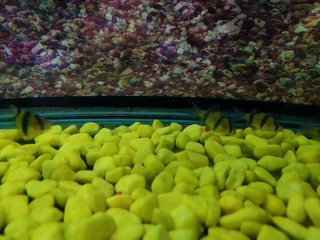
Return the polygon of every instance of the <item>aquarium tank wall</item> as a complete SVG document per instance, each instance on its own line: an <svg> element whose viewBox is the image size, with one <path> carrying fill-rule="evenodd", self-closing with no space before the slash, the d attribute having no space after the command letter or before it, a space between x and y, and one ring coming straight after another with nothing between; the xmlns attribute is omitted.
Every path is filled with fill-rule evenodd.
<svg viewBox="0 0 320 240"><path fill-rule="evenodd" d="M141 239L145 240L274 239L297 239L320 240L320 58L320 2L316 0L187 0L183 1L121 0L1 0L0 5L0 238L11 240L85 240L89 239L104 240Z"/></svg>

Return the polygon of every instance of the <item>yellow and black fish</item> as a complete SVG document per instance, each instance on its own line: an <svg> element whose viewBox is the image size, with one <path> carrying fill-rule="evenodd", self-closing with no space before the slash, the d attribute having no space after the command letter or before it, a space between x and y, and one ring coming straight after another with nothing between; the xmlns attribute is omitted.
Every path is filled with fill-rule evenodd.
<svg viewBox="0 0 320 240"><path fill-rule="evenodd" d="M29 140L33 139L40 134L51 127L51 124L47 119L36 114L13 106L14 111L15 115L14 118L14 122L16 126L20 131L24 140Z"/></svg>
<svg viewBox="0 0 320 240"><path fill-rule="evenodd" d="M200 109L194 102L193 104L194 112L195 116L196 114L206 126L205 131L207 132L211 130L219 133L222 135L226 135L235 134L235 130L230 121L227 117L223 116L223 115L219 109L219 106L216 105L207 110L209 111Z"/></svg>
<svg viewBox="0 0 320 240"><path fill-rule="evenodd" d="M234 108L235 115L235 119L238 120L243 119L247 121L251 125L254 130L273 131L280 131L283 129L281 125L272 117L262 112L258 113L244 113L239 110L240 109Z"/></svg>

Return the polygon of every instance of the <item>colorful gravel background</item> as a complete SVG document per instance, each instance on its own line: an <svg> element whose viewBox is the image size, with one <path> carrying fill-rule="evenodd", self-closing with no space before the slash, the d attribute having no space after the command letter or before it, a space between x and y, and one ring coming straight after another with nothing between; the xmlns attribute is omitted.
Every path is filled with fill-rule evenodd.
<svg viewBox="0 0 320 240"><path fill-rule="evenodd" d="M68 1L56 0L2 0L0 4L0 98L73 96L111 95L150 96L171 96L204 97L272 101L320 105L320 0L215 0L207 1L197 0L181 1L121 0L72 0Z"/></svg>

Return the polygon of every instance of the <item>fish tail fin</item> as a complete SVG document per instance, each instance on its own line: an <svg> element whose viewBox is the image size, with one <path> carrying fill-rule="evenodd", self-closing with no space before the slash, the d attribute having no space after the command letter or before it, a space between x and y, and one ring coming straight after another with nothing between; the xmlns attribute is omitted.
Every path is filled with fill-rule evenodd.
<svg viewBox="0 0 320 240"><path fill-rule="evenodd" d="M244 112L243 112L239 109L235 107L233 108L234 114L233 121L236 122L240 120L244 119Z"/></svg>

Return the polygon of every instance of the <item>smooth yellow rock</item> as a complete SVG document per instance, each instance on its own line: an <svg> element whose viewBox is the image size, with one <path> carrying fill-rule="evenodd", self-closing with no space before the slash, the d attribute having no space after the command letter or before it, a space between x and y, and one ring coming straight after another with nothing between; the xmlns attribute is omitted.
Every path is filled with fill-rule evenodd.
<svg viewBox="0 0 320 240"><path fill-rule="evenodd" d="M178 149L183 150L185 149L187 145L191 140L191 139L190 135L184 132L180 132L177 136L175 141L175 145Z"/></svg>
<svg viewBox="0 0 320 240"><path fill-rule="evenodd" d="M89 170L82 170L78 171L75 175L75 181L76 181L82 184L89 183L91 183L94 178L97 177L97 173L95 171Z"/></svg>
<svg viewBox="0 0 320 240"><path fill-rule="evenodd" d="M11 164L17 162L21 162L25 161L29 163L29 164L33 162L35 160L35 156L31 155L31 156L24 155L26 156L22 156L14 157L11 158L7 161Z"/></svg>
<svg viewBox="0 0 320 240"><path fill-rule="evenodd" d="M173 152L168 149L164 148L162 148L158 151L157 155L160 160L166 165L167 165L171 162L176 160L176 158Z"/></svg>
<svg viewBox="0 0 320 240"><path fill-rule="evenodd" d="M80 133L87 133L91 136L93 136L98 133L100 128L99 124L91 122L88 122L84 124L80 127L79 132Z"/></svg>
<svg viewBox="0 0 320 240"><path fill-rule="evenodd" d="M293 180L295 181L283 181L277 184L276 188L276 192L279 198L286 203L287 203L292 194L296 194L295 193L299 194L303 196L304 194L303 185L302 187L301 181L297 180Z"/></svg>
<svg viewBox="0 0 320 240"><path fill-rule="evenodd" d="M18 182L7 182L0 185L0 199L2 199L10 195L13 195L24 194L25 188L25 183L20 181L16 181Z"/></svg>
<svg viewBox="0 0 320 240"><path fill-rule="evenodd" d="M242 186L236 190L240 193L241 193L241 187L243 189L244 198L249 200L256 204L256 205L260 205L264 203L266 201L268 193L262 188L260 188L251 184L246 186Z"/></svg>
<svg viewBox="0 0 320 240"><path fill-rule="evenodd" d="M109 239L116 230L116 226L115 222L112 217L107 214L103 213L96 213L96 214L88 218L82 220L78 222L74 222L67 226L67 228L65 231L65 239L72 240L84 240L91 239L100 240Z"/></svg>
<svg viewBox="0 0 320 240"><path fill-rule="evenodd" d="M207 218L208 207L208 203L205 197L196 195L184 195L182 199L183 203L184 203L189 207L191 211L193 211L201 222L205 222L206 216Z"/></svg>
<svg viewBox="0 0 320 240"><path fill-rule="evenodd" d="M225 154L227 153L225 149L222 147L220 143L210 138L205 141L205 145L204 146L206 151L208 155L211 159L214 159L217 154Z"/></svg>
<svg viewBox="0 0 320 240"><path fill-rule="evenodd" d="M249 237L253 238L251 239L256 239L257 236L261 229L263 225L264 224L262 224L258 222L250 221L246 221L241 224L240 231Z"/></svg>
<svg viewBox="0 0 320 240"><path fill-rule="evenodd" d="M175 139L175 137L170 135L165 135L160 137L158 145L156 147L155 152L158 153L160 149L165 148L166 148L172 151L174 147Z"/></svg>
<svg viewBox="0 0 320 240"><path fill-rule="evenodd" d="M37 143L47 143L51 146L53 147L57 147L59 144L59 135L54 133L47 132L42 134L41 134L36 137L35 137L34 141Z"/></svg>
<svg viewBox="0 0 320 240"><path fill-rule="evenodd" d="M216 154L216 155L213 160L215 164L217 164L221 162L228 162L233 160L237 160L238 159L234 156L227 153L223 154L225 153L220 153Z"/></svg>
<svg viewBox="0 0 320 240"><path fill-rule="evenodd" d="M99 191L103 193L106 199L114 194L114 186L108 182L104 179L97 177L95 178L94 178L92 182L92 186L95 187L96 191Z"/></svg>
<svg viewBox="0 0 320 240"><path fill-rule="evenodd" d="M183 194L176 192L177 193L170 192L168 193L164 193L157 195L159 209L164 210L170 212L177 207L181 205L182 201Z"/></svg>
<svg viewBox="0 0 320 240"><path fill-rule="evenodd" d="M147 148L148 149L144 149L142 148L138 150L137 151L133 159L133 163L135 164L140 163L140 164L144 164L144 162L147 156L154 153L153 151Z"/></svg>
<svg viewBox="0 0 320 240"><path fill-rule="evenodd" d="M241 186L245 179L245 169L241 167L232 167L226 180L226 189L235 189L240 186Z"/></svg>
<svg viewBox="0 0 320 240"><path fill-rule="evenodd" d="M0 162L0 177L2 178L4 174L5 174L9 167L9 163L7 162Z"/></svg>
<svg viewBox="0 0 320 240"><path fill-rule="evenodd" d="M68 165L72 170L76 172L80 170L85 170L87 168L86 164L81 157L80 154L76 153L69 153L65 155L65 159Z"/></svg>
<svg viewBox="0 0 320 240"><path fill-rule="evenodd" d="M32 210L36 208L40 208L41 209L49 207L54 207L54 198L52 194L50 193L48 193L46 194L36 198L32 201L31 201L29 205L31 209Z"/></svg>
<svg viewBox="0 0 320 240"><path fill-rule="evenodd" d="M67 143L72 143L72 145L79 149L84 145L89 143L93 141L93 138L87 133L79 133L71 135L70 135L67 140Z"/></svg>
<svg viewBox="0 0 320 240"><path fill-rule="evenodd" d="M262 205L264 209L272 215L284 215L286 212L286 207L282 200L277 197L277 196L272 194L268 194L266 200Z"/></svg>
<svg viewBox="0 0 320 240"><path fill-rule="evenodd" d="M63 217L63 212L62 212L58 209L54 207L48 207L42 208L36 207L38 208L35 208L31 211L30 216L32 218L39 223L48 222L52 221L55 222L61 221Z"/></svg>
<svg viewBox="0 0 320 240"><path fill-rule="evenodd" d="M118 154L121 155L126 155L134 157L134 156L136 152L129 144L127 145L125 145L120 148L119 146L119 150Z"/></svg>
<svg viewBox="0 0 320 240"><path fill-rule="evenodd" d="M61 207L59 208L64 208L66 204L67 201L71 195L70 193L62 191L60 188L56 187L50 189L50 193L53 195L55 200L54 200L57 206Z"/></svg>
<svg viewBox="0 0 320 240"><path fill-rule="evenodd" d="M274 227L269 225L263 225L260 232L259 233L257 237L257 240L267 240L271 239L278 240L289 240L289 239L286 234L280 231Z"/></svg>
<svg viewBox="0 0 320 240"><path fill-rule="evenodd" d="M215 184L216 180L216 174L212 167L206 166L205 166L202 171L199 178L199 187L205 186L207 185L211 185Z"/></svg>
<svg viewBox="0 0 320 240"><path fill-rule="evenodd" d="M221 190L225 189L226 185L226 181L227 175L228 175L230 170L230 166L226 165L227 164L219 163L221 164L217 164L214 166L214 170L216 174L216 186L217 186L219 190Z"/></svg>
<svg viewBox="0 0 320 240"><path fill-rule="evenodd" d="M134 164L134 166L131 171L131 174L140 175L144 177L147 181L152 181L154 179L155 175L156 175L154 170L149 168L144 167L142 164L138 163L136 164Z"/></svg>
<svg viewBox="0 0 320 240"><path fill-rule="evenodd" d="M78 183L74 181L67 180L63 180L58 182L59 189L61 189L61 190L69 193L73 195L74 195L78 192L82 185L81 185Z"/></svg>
<svg viewBox="0 0 320 240"><path fill-rule="evenodd" d="M190 143L189 141L185 147L185 150L187 150L195 152L201 154L205 154L205 150L202 144L201 144L197 142L190 141Z"/></svg>
<svg viewBox="0 0 320 240"><path fill-rule="evenodd" d="M176 229L174 230L169 232L170 239L173 240L182 240L180 239L189 240L196 240L198 239L196 230L192 229Z"/></svg>
<svg viewBox="0 0 320 240"><path fill-rule="evenodd" d="M110 171L116 168L116 164L114 158L111 156L105 156L107 157L98 158L93 167L93 169L97 174L100 178L101 177L105 176L106 172Z"/></svg>
<svg viewBox="0 0 320 240"><path fill-rule="evenodd" d="M237 211L227 215L222 216L219 220L220 227L221 226L230 229L240 229L241 224L246 221L253 221L263 223L267 222L269 217L267 212L263 209L259 207L255 206L245 206L245 207Z"/></svg>
<svg viewBox="0 0 320 240"><path fill-rule="evenodd" d="M254 170L255 175L256 173L257 178L269 184L274 187L275 187L277 183L274 177L267 171L264 168L260 167L256 167Z"/></svg>
<svg viewBox="0 0 320 240"><path fill-rule="evenodd" d="M144 188L145 188L146 184L146 181L144 177L140 175L135 174L132 174L124 176L116 183L115 188L116 192L119 192L131 194L134 189L139 187Z"/></svg>
<svg viewBox="0 0 320 240"><path fill-rule="evenodd" d="M152 192L144 188L138 187L139 188L135 188L131 194L130 197L131 195L131 197L134 201L137 200L137 199L147 195L151 193Z"/></svg>
<svg viewBox="0 0 320 240"><path fill-rule="evenodd" d="M221 197L218 202L222 212L225 216L225 214L229 214L233 212L235 212L239 210L244 207L242 198L237 197L234 195L227 195L225 196L221 196Z"/></svg>
<svg viewBox="0 0 320 240"><path fill-rule="evenodd" d="M304 164L300 163L296 162L298 163L292 163L282 169L282 173L291 172L291 171L296 172L299 174L304 181L308 181L309 178L311 174L309 168Z"/></svg>
<svg viewBox="0 0 320 240"><path fill-rule="evenodd" d="M190 136L191 140L197 142L200 138L202 132L202 128L201 126L196 124L191 124L193 125L190 125L184 128L183 131L184 132L188 134Z"/></svg>
<svg viewBox="0 0 320 240"><path fill-rule="evenodd" d="M151 185L151 191L156 194L159 194L169 192L171 191L174 185L174 179L172 175L167 171L163 171L157 176L156 176Z"/></svg>
<svg viewBox="0 0 320 240"><path fill-rule="evenodd" d="M226 240L230 239L245 240L249 240L249 238L240 232L220 227L210 227L208 231L209 235L207 236L211 236L216 237L219 239Z"/></svg>
<svg viewBox="0 0 320 240"><path fill-rule="evenodd" d="M296 152L297 159L298 161L306 164L311 163L320 163L320 151L316 146L312 145L303 145L298 148Z"/></svg>
<svg viewBox="0 0 320 240"><path fill-rule="evenodd" d="M309 182L313 187L317 187L320 183L320 179L319 181L318 177L320 174L320 163L313 163L309 164L306 164L306 165L310 171L310 177Z"/></svg>
<svg viewBox="0 0 320 240"><path fill-rule="evenodd" d="M151 229L149 229L146 233L143 238L143 240L171 240L171 238L169 236L168 232L164 226L160 225L156 225L154 226L152 225Z"/></svg>
<svg viewBox="0 0 320 240"><path fill-rule="evenodd" d="M86 184L82 186L81 186L76 195L77 196L81 197L86 200L91 209L93 213L102 212L104 212L106 209L106 201L104 195L101 191L96 191L96 190L92 184Z"/></svg>
<svg viewBox="0 0 320 240"><path fill-rule="evenodd" d="M151 150L149 151L154 152L155 149L153 144L150 138L137 138L139 139L134 139L130 141L130 146L134 148L135 150L142 149Z"/></svg>
<svg viewBox="0 0 320 240"><path fill-rule="evenodd" d="M193 163L195 166L196 167L201 167L208 166L209 162L209 160L207 156L202 154L187 150L186 151L186 152L188 156L189 161Z"/></svg>
<svg viewBox="0 0 320 240"><path fill-rule="evenodd" d="M176 172L175 179L175 184L181 183L182 182L193 185L194 186L198 186L198 179L193 171L184 167L178 167Z"/></svg>
<svg viewBox="0 0 320 240"><path fill-rule="evenodd" d="M172 211L170 213L173 219L175 227L175 229L189 229L193 230L198 234L196 235L200 234L200 233L202 229L199 219L198 219L196 214L192 212L190 208L185 204L182 204L176 208Z"/></svg>
<svg viewBox="0 0 320 240"><path fill-rule="evenodd" d="M274 216L272 219L273 223L279 228L291 237L295 239L304 239L307 233L307 229L298 223L288 218L283 217L279 216Z"/></svg>
<svg viewBox="0 0 320 240"><path fill-rule="evenodd" d="M106 202L110 208L120 208L129 210L131 205L132 205L133 201L130 195L125 193L118 193L120 194L116 194L108 198Z"/></svg>
<svg viewBox="0 0 320 240"><path fill-rule="evenodd" d="M31 163L30 164L30 168L32 168L38 171L41 171L43 162L50 160L51 160L51 155L46 153L44 154L42 154ZM1 165L0 168L1 170ZM1 177L1 172L0 175Z"/></svg>
<svg viewBox="0 0 320 240"><path fill-rule="evenodd" d="M101 128L97 134L95 134L94 139L97 142L101 144L103 144L109 140L112 136L112 130L111 130L107 128Z"/></svg>
<svg viewBox="0 0 320 240"><path fill-rule="evenodd" d="M242 156L242 152L240 146L236 144L227 144L222 147L226 150L226 152L229 154L236 157L240 157Z"/></svg>
<svg viewBox="0 0 320 240"><path fill-rule="evenodd" d="M41 196L51 191L50 190L50 189L57 186L57 185L56 181L50 179L46 179L41 181L37 180L33 180L28 182L25 186L26 192L29 197L34 198Z"/></svg>
<svg viewBox="0 0 320 240"><path fill-rule="evenodd" d="M55 170L62 165L66 164L67 163L63 160L58 159L54 159L49 161L44 161L42 164L42 175L44 179L52 178L51 177L51 176L54 171Z"/></svg>
<svg viewBox="0 0 320 240"><path fill-rule="evenodd" d="M212 197L207 197L207 201L208 207L207 214L205 220L205 224L207 227L211 227L216 226L218 222L221 215L221 210L218 202L216 198Z"/></svg>
<svg viewBox="0 0 320 240"><path fill-rule="evenodd" d="M9 224L5 226L4 231L4 235L12 239L27 240L31 238L31 235L34 229L36 228L37 224L33 219L27 216L20 216L20 217L10 222Z"/></svg>
<svg viewBox="0 0 320 240"><path fill-rule="evenodd" d="M131 239L142 239L142 236L143 238L145 232L145 228L144 225L140 224L136 224L132 225L127 225L119 227L117 229L113 234L110 239L110 240L114 240Z"/></svg>
<svg viewBox="0 0 320 240"><path fill-rule="evenodd" d="M62 133L68 134L71 135L78 133L78 131L77 126L73 124L74 125L70 125L63 130Z"/></svg>
<svg viewBox="0 0 320 240"><path fill-rule="evenodd" d="M43 223L33 231L31 240L62 240L64 236L64 228L63 223L59 222L45 222Z"/></svg>
<svg viewBox="0 0 320 240"><path fill-rule="evenodd" d="M6 182L15 181L19 181L28 182L32 180L40 179L41 178L41 174L37 171L35 169L31 168L17 167L19 168L11 169L9 168L2 178L1 181L2 183Z"/></svg>
<svg viewBox="0 0 320 240"><path fill-rule="evenodd" d="M163 209L155 208L153 211L151 220L152 224L157 225L161 225L163 226L169 231L174 229L174 223L172 217L169 213L169 212Z"/></svg>
<svg viewBox="0 0 320 240"><path fill-rule="evenodd" d="M112 133L115 135L120 135L124 133L131 132L131 129L129 127L122 125L121 125L117 127L112 130Z"/></svg>
<svg viewBox="0 0 320 240"><path fill-rule="evenodd" d="M183 193L181 194L195 195L196 191L195 193L195 186L184 182L182 182L177 184L173 187L173 188L171 192L175 193L176 192Z"/></svg>
<svg viewBox="0 0 320 240"><path fill-rule="evenodd" d="M287 217L299 223L303 223L305 221L306 217L306 213L304 205L304 196L301 194L297 193L293 193L289 198L288 200L286 212Z"/></svg>
<svg viewBox="0 0 320 240"><path fill-rule="evenodd" d="M282 157L283 156L283 152L281 147L280 145L272 144L267 144L269 145L257 146L255 147L253 152L254 156L258 158L262 158L264 156L269 155L278 157Z"/></svg>
<svg viewBox="0 0 320 240"><path fill-rule="evenodd" d="M155 194L152 193L140 198L139 198L135 201L133 203L130 208L130 212L134 213L136 215L141 218L143 222L150 222L151 220L153 210L158 206L158 202L157 197Z"/></svg>
<svg viewBox="0 0 320 240"><path fill-rule="evenodd" d="M306 199L304 203L305 210L307 214L311 220L314 225L318 227L320 227L320 202L319 198L311 197L307 199Z"/></svg>
<svg viewBox="0 0 320 240"><path fill-rule="evenodd" d="M3 199L1 199L1 204L5 213L5 223L9 223L23 216L28 216L30 212L30 208L28 204L28 196L24 195L13 195L6 197Z"/></svg>
<svg viewBox="0 0 320 240"><path fill-rule="evenodd" d="M289 164L286 159L279 157L272 156L268 155L266 155L259 159L257 163L258 165L258 166L262 167L268 171L271 172L276 171L283 168Z"/></svg>
<svg viewBox="0 0 320 240"><path fill-rule="evenodd" d="M143 137L150 138L152 135L154 131L154 128L151 126L147 124L141 124L141 125L137 127L137 132L140 138Z"/></svg>
<svg viewBox="0 0 320 240"><path fill-rule="evenodd" d="M91 209L87 201L84 199L80 197L76 196L72 197L71 197L67 200L66 205L64 211L64 217L63 221L66 223L70 223L76 221L77 221L91 217L92 213Z"/></svg>
<svg viewBox="0 0 320 240"><path fill-rule="evenodd" d="M156 155L152 154L151 154L147 156L144 162L144 166L150 169L152 169L154 170L157 175L165 169L165 165L163 163Z"/></svg>
<svg viewBox="0 0 320 240"><path fill-rule="evenodd" d="M182 125L181 125L177 123L173 122L170 124L170 128L174 131L180 131L181 132L183 128Z"/></svg>
<svg viewBox="0 0 320 240"><path fill-rule="evenodd" d="M320 228L318 227L310 226L308 229L307 235L305 239L308 240L318 240L320 235Z"/></svg>
<svg viewBox="0 0 320 240"><path fill-rule="evenodd" d="M135 226L136 225L141 225L142 223L140 218L134 214L127 210L120 208L111 208L107 210L106 213L113 218L115 222L117 227L120 228L124 226L131 225Z"/></svg>
<svg viewBox="0 0 320 240"><path fill-rule="evenodd" d="M127 155L114 154L113 157L117 166L121 167L125 166L129 166L130 167L132 165L133 161L134 154L133 156Z"/></svg>
<svg viewBox="0 0 320 240"><path fill-rule="evenodd" d="M58 181L65 180L69 180L71 181L75 179L75 173L70 167L65 164L63 164L54 170L51 176L51 179Z"/></svg>

